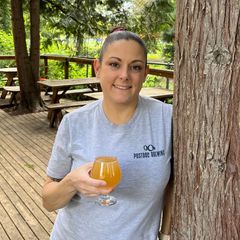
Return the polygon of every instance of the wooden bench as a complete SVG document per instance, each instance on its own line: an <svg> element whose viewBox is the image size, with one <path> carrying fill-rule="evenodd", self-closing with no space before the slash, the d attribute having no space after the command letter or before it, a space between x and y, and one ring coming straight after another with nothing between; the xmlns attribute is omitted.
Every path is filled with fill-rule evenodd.
<svg viewBox="0 0 240 240"><path fill-rule="evenodd" d="M55 125L60 123L63 116L62 111L62 109L65 109L75 107L80 107L86 105L86 104L94 102L96 100L85 100L83 101L70 101L59 103L53 103L46 106L47 107L50 112L51 110L50 119L50 123L49 125L51 128L55 126Z"/></svg>
<svg viewBox="0 0 240 240"><path fill-rule="evenodd" d="M5 85L6 85L6 83L8 79L5 77L0 79L0 84L1 82L3 86L0 86L0 90L3 90ZM16 81L18 81L18 77L14 77L13 79L14 83Z"/></svg>
<svg viewBox="0 0 240 240"><path fill-rule="evenodd" d="M0 80L0 81L5 82L7 82L8 79L5 77ZM17 80L18 82L18 77L14 77L13 80L14 84Z"/></svg>
<svg viewBox="0 0 240 240"><path fill-rule="evenodd" d="M5 77L3 78L1 78L0 81L1 82L5 84L6 84L6 83L8 79ZM18 77L14 77L13 79L14 85L15 87L15 82L18 81Z"/></svg>
<svg viewBox="0 0 240 240"><path fill-rule="evenodd" d="M18 96L20 92L20 87L18 86L4 86L3 88L6 92L10 92L11 94L9 102L12 106L13 105L17 106L18 104Z"/></svg>
<svg viewBox="0 0 240 240"><path fill-rule="evenodd" d="M70 113L77 109L79 107L71 107L69 108L65 108L63 109L65 113Z"/></svg>
<svg viewBox="0 0 240 240"><path fill-rule="evenodd" d="M64 91L58 91L58 95L63 95L61 94L65 95L78 94L80 94L89 93L93 91L89 88L85 88L83 89L72 89L68 90L63 94ZM45 94L52 96L53 94L53 92L51 91L49 92L48 92Z"/></svg>

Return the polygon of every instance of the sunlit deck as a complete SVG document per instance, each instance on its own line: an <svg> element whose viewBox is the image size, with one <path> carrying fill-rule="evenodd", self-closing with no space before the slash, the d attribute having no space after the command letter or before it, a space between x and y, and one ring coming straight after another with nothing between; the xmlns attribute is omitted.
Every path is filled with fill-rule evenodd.
<svg viewBox="0 0 240 240"><path fill-rule="evenodd" d="M40 240L49 239L49 235L51 231L56 214L47 212L42 206L41 195L41 188L44 181L46 167L50 154L54 138L56 133L56 129L50 129L47 117L47 112L42 112L31 114L20 115L14 116L0 109L0 239L6 240L11 239L25 239L29 240L40 239Z"/></svg>

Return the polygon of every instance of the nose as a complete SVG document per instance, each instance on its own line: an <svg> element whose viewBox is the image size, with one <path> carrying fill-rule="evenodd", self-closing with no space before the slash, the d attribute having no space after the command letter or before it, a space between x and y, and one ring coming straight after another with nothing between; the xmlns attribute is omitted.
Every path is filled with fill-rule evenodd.
<svg viewBox="0 0 240 240"><path fill-rule="evenodd" d="M129 70L127 66L125 66L121 68L120 71L120 79L124 80L128 80L129 78Z"/></svg>

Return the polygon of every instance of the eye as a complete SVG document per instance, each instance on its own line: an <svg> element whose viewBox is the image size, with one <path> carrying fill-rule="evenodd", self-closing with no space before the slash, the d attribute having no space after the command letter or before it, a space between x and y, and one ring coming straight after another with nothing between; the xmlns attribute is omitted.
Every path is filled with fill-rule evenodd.
<svg viewBox="0 0 240 240"><path fill-rule="evenodd" d="M144 68L140 65L134 65L130 67L130 70L135 72L139 72Z"/></svg>
<svg viewBox="0 0 240 240"><path fill-rule="evenodd" d="M118 69L120 66L120 64L116 62L111 62L113 63L109 63L109 66L114 69Z"/></svg>

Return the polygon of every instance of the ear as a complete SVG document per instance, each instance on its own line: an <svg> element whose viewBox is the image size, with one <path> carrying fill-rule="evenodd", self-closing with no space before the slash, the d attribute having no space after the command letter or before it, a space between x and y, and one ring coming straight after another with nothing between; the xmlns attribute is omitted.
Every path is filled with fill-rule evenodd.
<svg viewBox="0 0 240 240"><path fill-rule="evenodd" d="M93 64L94 70L96 77L98 77L100 69L101 64L99 60L100 59L94 59L94 60Z"/></svg>

